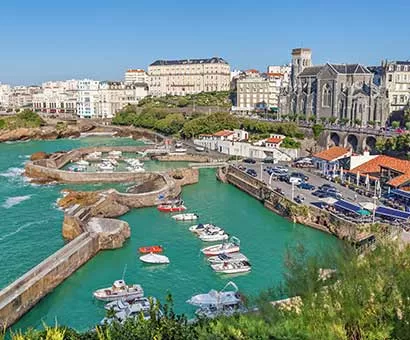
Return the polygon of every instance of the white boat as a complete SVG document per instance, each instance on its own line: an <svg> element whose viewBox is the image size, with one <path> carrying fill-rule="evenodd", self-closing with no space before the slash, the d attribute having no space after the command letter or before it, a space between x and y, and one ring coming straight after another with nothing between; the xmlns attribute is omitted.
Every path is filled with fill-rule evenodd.
<svg viewBox="0 0 410 340"><path fill-rule="evenodd" d="M111 151L107 154L110 156L116 158L118 158L122 156L122 152L121 151L117 151L113 150L115 151Z"/></svg>
<svg viewBox="0 0 410 340"><path fill-rule="evenodd" d="M201 146L196 146L195 149L196 151L201 152L205 151L205 148Z"/></svg>
<svg viewBox="0 0 410 340"><path fill-rule="evenodd" d="M71 166L67 169L70 171L77 172L85 172L87 169L87 167L79 165L80 166Z"/></svg>
<svg viewBox="0 0 410 340"><path fill-rule="evenodd" d="M208 293L204 294L199 294L192 297L186 302L192 305L200 307L195 313L199 316L210 318L223 315L228 316L232 315L235 313L241 313L246 311L240 294L238 291L238 287L230 280L221 291L212 290ZM225 291L225 289L231 285L234 289L233 291Z"/></svg>
<svg viewBox="0 0 410 340"><path fill-rule="evenodd" d="M127 169L128 171L137 173L141 173L146 172L144 171L146 170L141 167L128 166Z"/></svg>
<svg viewBox="0 0 410 340"><path fill-rule="evenodd" d="M115 169L114 165L113 165L109 162L104 162L100 164L99 163L98 168L102 171L113 171Z"/></svg>
<svg viewBox="0 0 410 340"><path fill-rule="evenodd" d="M211 242L224 241L228 239L230 237L226 234L225 234L224 230L219 230L221 231L206 232L200 235L199 237L202 241L207 242Z"/></svg>
<svg viewBox="0 0 410 340"><path fill-rule="evenodd" d="M199 225L194 225L189 228L190 231L199 235L206 232L210 232L219 231L223 229L213 224L197 224Z"/></svg>
<svg viewBox="0 0 410 340"><path fill-rule="evenodd" d="M227 263L234 262L244 261L248 261L248 258L244 255L241 253L233 253L229 254L221 254L216 256L212 256L208 258L208 262L211 264Z"/></svg>
<svg viewBox="0 0 410 340"><path fill-rule="evenodd" d="M119 164L117 160L113 158L109 158L107 161L114 166L118 166L118 164Z"/></svg>
<svg viewBox="0 0 410 340"><path fill-rule="evenodd" d="M163 255L151 253L150 253L140 257L140 260L145 263L154 264L169 264L170 262L168 257Z"/></svg>
<svg viewBox="0 0 410 340"><path fill-rule="evenodd" d="M126 284L124 280L117 280L113 283L112 287L99 289L94 292L93 295L96 299L104 301L112 301L122 299L127 300L131 300L144 297L144 291L140 285L136 284L130 286Z"/></svg>
<svg viewBox="0 0 410 340"><path fill-rule="evenodd" d="M187 149L183 148L175 148L175 152L178 153L186 153L187 151Z"/></svg>
<svg viewBox="0 0 410 340"><path fill-rule="evenodd" d="M182 142L176 142L175 147L179 149L183 147L183 146Z"/></svg>
<svg viewBox="0 0 410 340"><path fill-rule="evenodd" d="M101 158L102 154L102 152L95 152L88 154L85 158L89 160L97 160Z"/></svg>
<svg viewBox="0 0 410 340"><path fill-rule="evenodd" d="M143 298L135 300L129 303L125 302L119 302L115 304L111 303L106 305L104 309L111 310L117 313L111 318L105 318L99 323L102 325L108 325L114 322L124 323L127 319L131 318L140 317L142 313L142 315L145 320L149 320L151 316L151 311L154 306L157 305L157 300L154 298ZM156 315L160 318L163 314L162 312L159 308Z"/></svg>
<svg viewBox="0 0 410 340"><path fill-rule="evenodd" d="M229 242L225 242L221 244L214 245L201 249L201 251L204 255L209 256L214 256L222 254L239 252L240 250L240 241L239 239L235 237L231 237L230 241Z"/></svg>
<svg viewBox="0 0 410 340"><path fill-rule="evenodd" d="M141 161L137 159L133 159L129 158L130 159L125 159L125 162L132 166L137 167L135 166L143 167L144 165L145 164L141 162Z"/></svg>
<svg viewBox="0 0 410 340"><path fill-rule="evenodd" d="M185 214L181 214L173 215L172 218L177 221L187 221L196 220L199 216L197 214L193 213L183 213Z"/></svg>
<svg viewBox="0 0 410 340"><path fill-rule="evenodd" d="M212 264L211 267L215 272L228 274L232 274L249 272L251 269L251 264L247 261L240 261L238 262L227 262Z"/></svg>
<svg viewBox="0 0 410 340"><path fill-rule="evenodd" d="M80 166L88 166L91 164L87 161L82 159L82 160L77 161L76 164Z"/></svg>

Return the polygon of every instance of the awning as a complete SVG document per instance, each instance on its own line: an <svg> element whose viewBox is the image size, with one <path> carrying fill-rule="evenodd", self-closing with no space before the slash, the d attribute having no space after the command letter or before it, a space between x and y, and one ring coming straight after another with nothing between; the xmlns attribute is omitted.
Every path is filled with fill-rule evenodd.
<svg viewBox="0 0 410 340"><path fill-rule="evenodd" d="M343 209L357 214L360 214L359 211L362 210L360 206L354 204L344 200L338 200L334 205L335 207Z"/></svg>
<svg viewBox="0 0 410 340"><path fill-rule="evenodd" d="M332 197L323 197L325 198L320 198L321 201L329 205L332 205L338 201L338 200Z"/></svg>
<svg viewBox="0 0 410 340"><path fill-rule="evenodd" d="M362 209L357 212L357 213L363 216L369 216L370 214L371 213L367 210Z"/></svg>
<svg viewBox="0 0 410 340"><path fill-rule="evenodd" d="M359 204L362 208L367 210L372 211L376 208L377 208L377 205L371 202L360 202Z"/></svg>
<svg viewBox="0 0 410 340"><path fill-rule="evenodd" d="M394 189L393 191L392 189L390 193L407 199L410 199L410 192L398 189Z"/></svg>
<svg viewBox="0 0 410 340"><path fill-rule="evenodd" d="M410 218L410 213L395 209L386 207L378 207L375 212L378 215L380 215L396 219L401 219L406 220Z"/></svg>

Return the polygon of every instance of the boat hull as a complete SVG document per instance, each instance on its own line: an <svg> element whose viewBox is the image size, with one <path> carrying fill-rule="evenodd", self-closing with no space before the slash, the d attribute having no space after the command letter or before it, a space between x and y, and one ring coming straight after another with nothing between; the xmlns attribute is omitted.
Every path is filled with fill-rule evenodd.
<svg viewBox="0 0 410 340"><path fill-rule="evenodd" d="M141 247L139 248L139 252L143 254L156 253L161 253L163 252L163 248L160 246L149 246L145 247Z"/></svg>
<svg viewBox="0 0 410 340"><path fill-rule="evenodd" d="M172 212L181 212L187 209L186 208L185 206L175 206L171 207L167 206L158 206L157 209L161 212L171 213Z"/></svg>
<svg viewBox="0 0 410 340"><path fill-rule="evenodd" d="M225 249L221 249L210 247L202 249L201 251L204 255L209 256L214 256L222 254L235 253L240 251L240 247L239 246L235 246Z"/></svg>

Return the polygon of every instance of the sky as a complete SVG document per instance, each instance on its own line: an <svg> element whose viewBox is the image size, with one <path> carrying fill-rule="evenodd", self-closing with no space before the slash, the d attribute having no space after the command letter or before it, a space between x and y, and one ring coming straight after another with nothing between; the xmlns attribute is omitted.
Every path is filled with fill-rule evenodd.
<svg viewBox="0 0 410 340"><path fill-rule="evenodd" d="M291 48L310 46L314 65L327 62L342 63L362 63L366 65L379 65L382 59L397 60L410 60L410 0L355 0L331 1L309 0L211 0L203 1L183 0L175 1L119 0L115 1L77 0L64 1L46 0L2 0L0 6L0 82L15 85L39 84L43 81L88 78L99 80L121 80L127 68L147 68L149 64L158 59L170 59L201 58L220 56L227 60L233 69L244 69L255 68L264 71L268 65L289 63Z"/></svg>

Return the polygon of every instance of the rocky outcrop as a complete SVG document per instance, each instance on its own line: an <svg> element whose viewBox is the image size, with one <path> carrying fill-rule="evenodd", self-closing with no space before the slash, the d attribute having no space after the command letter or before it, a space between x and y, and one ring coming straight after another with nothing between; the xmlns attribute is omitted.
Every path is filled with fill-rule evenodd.
<svg viewBox="0 0 410 340"><path fill-rule="evenodd" d="M176 169L170 170L166 173L176 182L177 185L182 186L198 183L199 179L199 171L198 169L188 168L179 168L181 169Z"/></svg>
<svg viewBox="0 0 410 340"><path fill-rule="evenodd" d="M61 208L66 209L72 206L77 205L81 206L82 207L90 206L94 204L98 201L100 197L100 193L98 192L80 192L66 189L62 192L64 192L65 196L58 201L58 204Z"/></svg>
<svg viewBox="0 0 410 340"><path fill-rule="evenodd" d="M101 218L91 218L88 222L86 228L88 232L98 235L99 249L114 249L121 248L126 239L128 239L131 235L131 231L129 226L127 222L115 219Z"/></svg>
<svg viewBox="0 0 410 340"><path fill-rule="evenodd" d="M70 216L65 214L62 229L62 234L63 238L69 241L73 240L84 232L84 230L79 219L80 218L78 218L74 216Z"/></svg>
<svg viewBox="0 0 410 340"><path fill-rule="evenodd" d="M91 214L92 216L101 217L111 218L112 217L118 217L123 215L129 211L130 209L128 206L121 204L114 199L112 196L104 198L100 203L96 205L91 208Z"/></svg>
<svg viewBox="0 0 410 340"><path fill-rule="evenodd" d="M32 154L30 158L31 161L36 161L46 159L50 156L47 153L43 152L37 152L33 154Z"/></svg>

